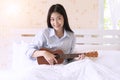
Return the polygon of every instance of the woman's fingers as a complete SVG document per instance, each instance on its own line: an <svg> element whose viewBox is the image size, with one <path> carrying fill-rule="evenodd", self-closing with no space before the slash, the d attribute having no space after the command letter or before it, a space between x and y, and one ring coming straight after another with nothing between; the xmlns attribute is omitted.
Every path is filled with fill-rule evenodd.
<svg viewBox="0 0 120 80"><path fill-rule="evenodd" d="M52 55L47 58L46 59L50 65L53 65L58 63L57 58L56 60L55 55L52 54Z"/></svg>
<svg viewBox="0 0 120 80"><path fill-rule="evenodd" d="M57 64L59 62L54 58L49 60L48 59L48 63L51 65Z"/></svg>
<svg viewBox="0 0 120 80"><path fill-rule="evenodd" d="M84 56L86 55L82 54L78 56L81 58L78 59L84 59L86 57Z"/></svg>
<svg viewBox="0 0 120 80"><path fill-rule="evenodd" d="M56 58L54 56L54 64L57 64L58 62Z"/></svg>

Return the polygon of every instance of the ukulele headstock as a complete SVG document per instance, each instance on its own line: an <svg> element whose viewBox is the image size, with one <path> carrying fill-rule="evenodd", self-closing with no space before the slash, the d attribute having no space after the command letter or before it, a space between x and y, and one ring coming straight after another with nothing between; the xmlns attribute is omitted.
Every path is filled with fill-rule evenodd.
<svg viewBox="0 0 120 80"><path fill-rule="evenodd" d="M85 56L90 57L98 57L98 52L96 51L93 51L85 53Z"/></svg>

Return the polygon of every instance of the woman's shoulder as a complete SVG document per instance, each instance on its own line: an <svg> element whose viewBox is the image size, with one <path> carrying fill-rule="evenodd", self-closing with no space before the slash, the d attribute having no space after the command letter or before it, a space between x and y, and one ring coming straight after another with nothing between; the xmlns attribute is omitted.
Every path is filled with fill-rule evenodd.
<svg viewBox="0 0 120 80"><path fill-rule="evenodd" d="M49 29L47 28L42 28L38 30L38 33L43 33L48 32Z"/></svg>
<svg viewBox="0 0 120 80"><path fill-rule="evenodd" d="M51 29L49 28L43 28L39 30L37 34L38 35L44 35L49 34L49 33Z"/></svg>
<svg viewBox="0 0 120 80"><path fill-rule="evenodd" d="M68 35L72 37L75 36L74 33L75 32L66 31Z"/></svg>

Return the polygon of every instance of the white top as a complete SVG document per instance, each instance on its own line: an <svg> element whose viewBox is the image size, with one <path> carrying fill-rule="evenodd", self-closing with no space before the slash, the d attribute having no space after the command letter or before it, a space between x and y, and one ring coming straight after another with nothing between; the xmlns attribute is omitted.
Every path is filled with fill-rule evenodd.
<svg viewBox="0 0 120 80"><path fill-rule="evenodd" d="M42 48L46 48L51 50L55 50L60 49L65 53L63 54L68 54L72 53L73 49L75 45L75 38L74 33L64 30L64 36L60 38L56 36L55 32L53 28L48 28L44 29L39 32L38 31L38 35L37 33L33 40L29 45L28 48L27 53L26 53L29 58L33 59L35 59L31 57L34 51L36 50L40 50Z"/></svg>

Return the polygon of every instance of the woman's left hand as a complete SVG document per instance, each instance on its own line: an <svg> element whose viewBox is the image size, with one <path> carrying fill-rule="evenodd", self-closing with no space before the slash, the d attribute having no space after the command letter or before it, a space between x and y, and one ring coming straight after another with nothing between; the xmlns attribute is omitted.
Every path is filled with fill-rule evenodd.
<svg viewBox="0 0 120 80"><path fill-rule="evenodd" d="M85 55L83 54L78 55L80 56L73 58L76 60L83 60L85 57Z"/></svg>

